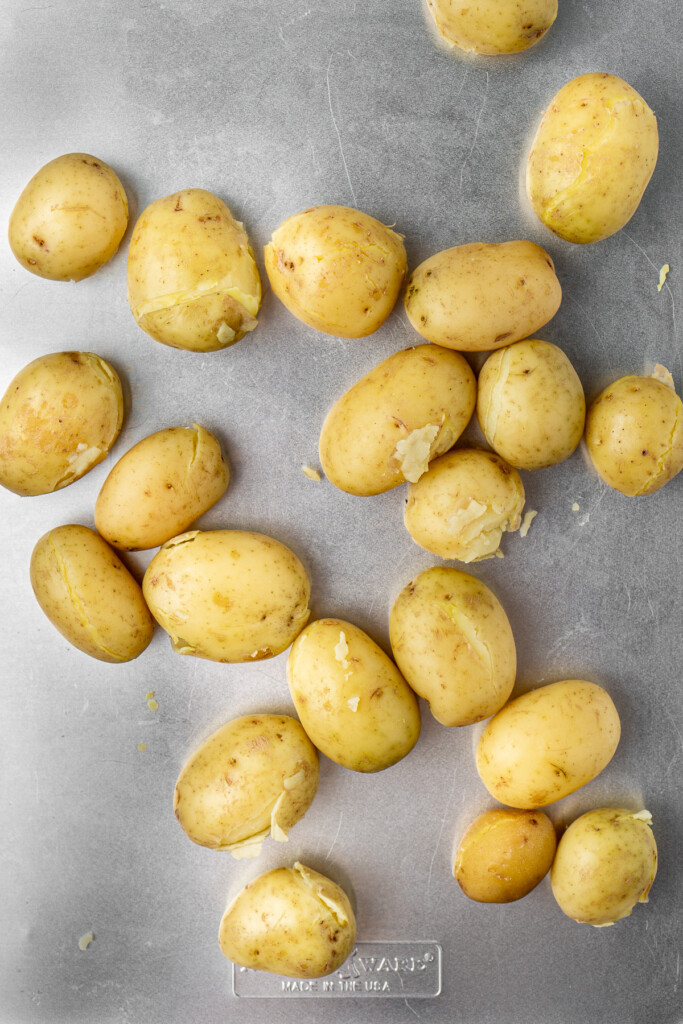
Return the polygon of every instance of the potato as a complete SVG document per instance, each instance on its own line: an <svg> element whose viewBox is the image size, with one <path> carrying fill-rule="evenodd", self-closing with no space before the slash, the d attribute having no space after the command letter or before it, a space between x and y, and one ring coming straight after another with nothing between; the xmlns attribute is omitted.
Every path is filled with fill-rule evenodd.
<svg viewBox="0 0 683 1024"><path fill-rule="evenodd" d="M554 316L561 303L561 287L555 273L553 261L545 250L529 241L510 241L496 244L474 243L451 248L434 255L419 265L409 277L404 296L405 309L412 326L427 340L444 347L465 351L492 350L530 336Z"/></svg>
<svg viewBox="0 0 683 1024"><path fill-rule="evenodd" d="M304 815L315 797L319 776L318 754L299 722L289 716L270 714L256 714L239 717L223 725L195 750L181 771L175 786L174 799L175 816L188 837L199 845L217 850L229 850L235 858L257 857L264 841L270 834L278 842L287 841L289 831Z"/></svg>
<svg viewBox="0 0 683 1024"><path fill-rule="evenodd" d="M297 861L291 868L280 867L262 874L244 887L226 909L219 928L219 946L224 955L234 963L248 968L301 979L322 977L338 970L354 949L356 934L356 922L351 904L344 890L332 880Z"/></svg>
<svg viewBox="0 0 683 1024"><path fill-rule="evenodd" d="M469 826L461 840L456 853L453 872L458 884L467 897L478 902L505 903L521 899L537 886L550 869L556 849L556 832L551 821L542 811L496 808L479 815Z"/></svg>
<svg viewBox="0 0 683 1024"><path fill-rule="evenodd" d="M332 760L346 768L360 772L376 772L391 766L408 754L419 738L421 721L418 700L392 661L378 645L357 626L339 619L322 619L309 624L292 644L287 663L287 677L291 695L302 725L317 748Z"/></svg>
<svg viewBox="0 0 683 1024"><path fill-rule="evenodd" d="M123 186L114 171L103 161L84 153L70 153L51 160L33 176L18 199L9 219L9 244L14 255L24 268L37 276L58 281L79 281L93 274L116 253L128 224L128 202Z"/></svg>
<svg viewBox="0 0 683 1024"><path fill-rule="evenodd" d="M101 661L113 663L126 662L136 658L145 650L152 638L154 625L139 585L114 552L98 534L82 525L69 524L52 529L40 538L33 549L30 564L30 580L37 601L50 622L76 648Z"/></svg>
<svg viewBox="0 0 683 1024"><path fill-rule="evenodd" d="M516 670L516 650L511 628L504 610L495 596L481 581L457 569L449 567L433 567L422 572L404 587L395 601L390 614L390 642L395 660L404 677L415 692L429 702L432 715L442 724L448 726L468 725L494 714L507 700L514 686Z"/></svg>
<svg viewBox="0 0 683 1024"><path fill-rule="evenodd" d="M479 739L476 752L476 766L482 781L491 795L501 803L518 808L537 808L561 799L591 781L606 767L616 750L620 736L620 722L617 710L610 696L602 687L589 681L572 679L559 681L536 688L514 699L490 720Z"/></svg>
<svg viewBox="0 0 683 1024"><path fill-rule="evenodd" d="M518 469L532 470L554 465L568 458L578 447L583 433L585 418L585 398L580 379L566 354L557 346L539 339L526 339L491 354L481 368L478 381L477 416L482 430L490 446L512 466Z"/></svg>
<svg viewBox="0 0 683 1024"><path fill-rule="evenodd" d="M274 293L292 314L304 323L326 334L352 338L363 337L376 331L391 313L399 294L407 268L407 259L401 236L371 216L351 208L335 205L323 205L307 209L288 218L275 230L264 251L265 269Z"/></svg>
<svg viewBox="0 0 683 1024"><path fill-rule="evenodd" d="M566 241L582 244L595 242L608 237L624 227L635 212L654 170L658 153L658 133L655 115L640 94L620 77L606 73L588 73L572 79L550 100L531 147L527 164L526 188L533 210L546 227Z"/></svg>
<svg viewBox="0 0 683 1024"><path fill-rule="evenodd" d="M189 188L156 200L145 209L136 222L128 253L128 301L138 326L157 341L175 348L204 352L222 349L236 342L256 327L261 297L260 277L244 226L236 220L223 201L205 189Z"/></svg>
<svg viewBox="0 0 683 1024"><path fill-rule="evenodd" d="M323 470L330 482L343 491L362 497L381 493L408 481L417 481L426 470L429 462L452 447L469 422L474 409L476 384L473 372L463 355L432 345L421 345L394 353L354 384L334 405L324 421L319 442L319 454Z"/></svg>
<svg viewBox="0 0 683 1024"><path fill-rule="evenodd" d="M683 469L683 404L675 392L671 375L663 367L657 366L653 376L624 376L602 391L590 406L586 420L585 441L592 463L602 479L610 486L628 496L642 496L658 491Z"/></svg>
<svg viewBox="0 0 683 1024"><path fill-rule="evenodd" d="M192 429L181 427L166 428L144 438L123 455L110 472L101 489L95 504L95 524L101 535L113 546L126 550L148 549L159 546L188 529L197 519L214 505L226 491L229 480L229 469L217 439L201 426L194 424Z"/></svg>
<svg viewBox="0 0 683 1024"><path fill-rule="evenodd" d="M22 496L45 494L64 487L77 480L105 458L118 436L123 422L124 406L121 382L113 367L98 355L86 352L58 352L39 357L25 366L10 383L0 403L0 485Z"/></svg>
<svg viewBox="0 0 683 1024"><path fill-rule="evenodd" d="M599 927L610 925L631 914L633 907L639 902L646 902L657 871L657 847L651 827L652 817L647 810L635 812L620 808L599 808L582 815L571 824L560 840L551 873L552 891L562 911L576 921Z"/></svg>
<svg viewBox="0 0 683 1024"><path fill-rule="evenodd" d="M487 558L498 553L503 532L519 530L525 497L523 485L519 473L494 453L475 449L456 449L443 455L433 461L426 472L417 482L410 485L404 513L405 526L415 542L428 551L446 559L456 559L466 563Z"/></svg>
<svg viewBox="0 0 683 1024"><path fill-rule="evenodd" d="M309 618L310 583L303 565L290 549L275 539L258 533L238 530L189 531L167 542L150 562L143 579L143 592L152 614L169 634L174 652L221 662L255 661L275 656L290 645Z"/></svg>
<svg viewBox="0 0 683 1024"><path fill-rule="evenodd" d="M427 5L441 36L448 42L465 51L493 55L508 54L522 51L534 45L546 32L556 19L558 7L557 0L506 0L505 4L497 0L471 0L465 5L459 0L427 0Z"/></svg>

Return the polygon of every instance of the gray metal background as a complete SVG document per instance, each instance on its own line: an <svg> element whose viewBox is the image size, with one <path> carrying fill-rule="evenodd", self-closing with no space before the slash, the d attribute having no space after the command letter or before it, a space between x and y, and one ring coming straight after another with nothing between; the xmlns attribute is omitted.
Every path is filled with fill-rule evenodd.
<svg viewBox="0 0 683 1024"><path fill-rule="evenodd" d="M67 521L92 525L94 499L113 462L138 439L163 426L199 420L223 440L234 472L229 492L201 525L268 531L295 548L313 577L313 614L346 616L386 644L388 612L395 595L414 573L438 561L415 547L402 525L403 489L372 499L353 498L303 476L300 463L316 464L319 427L330 404L356 379L389 353L418 341L400 307L377 334L365 340L334 340L298 324L266 290L256 333L223 353L200 355L165 349L138 330L125 303L125 253L130 231L117 257L91 279L72 286L32 278L0 243L0 389L29 359L66 348L92 350L111 360L126 382L128 417L112 456L79 482L53 495L23 499L0 492L2 861L0 1018L4 1024L43 1022L262 1024L276 1015L281 1024L447 1022L470 1024L600 1024L680 1021L682 904L681 513L683 475L650 499L628 499L604 487L579 452L561 466L524 475L529 507L539 511L528 536L505 539L506 557L474 568L498 595L510 615L519 650L519 689L574 675L605 684L622 712L623 738L613 762L595 782L550 810L559 822L603 802L648 806L662 859L650 903L613 928L597 930L571 923L556 907L547 881L517 905L486 907L467 902L450 875L454 838L488 801L473 766L476 729L446 730L425 713L422 739L405 761L377 776L356 776L323 759L319 795L285 847L269 842L259 862L245 863L191 845L174 820L171 799L176 774L193 747L227 719L254 710L290 711L284 657L248 666L224 666L173 655L161 629L140 659L122 667L100 664L70 647L42 616L27 581L30 551L42 532ZM681 14L672 0L561 0L558 20L544 41L523 56L500 60L455 58L436 44L418 0L218 0L5 2L0 23L0 224L34 171L60 153L83 149L109 162L122 177L135 214L158 196L192 185L214 190L245 221L259 255L272 230L289 214L321 201L355 205L403 231L411 265L443 248L468 241L531 238L550 250L565 292L560 312L541 334L566 349L591 399L610 379L663 362L683 388L677 308L681 308ZM437 939L444 947L444 994L430 1001L236 1000L215 935L228 896L256 873L297 856L350 887L363 939ZM548 99L572 76L595 69L619 73L641 92L658 115L661 145L655 174L635 217L621 234L588 248L561 243L533 220L519 197L519 172L532 131ZM664 262L673 268L662 293L655 288ZM84 953L77 940L92 929L97 938ZM155 690L159 711L147 710L147 691ZM130 559L141 570L152 555Z"/></svg>

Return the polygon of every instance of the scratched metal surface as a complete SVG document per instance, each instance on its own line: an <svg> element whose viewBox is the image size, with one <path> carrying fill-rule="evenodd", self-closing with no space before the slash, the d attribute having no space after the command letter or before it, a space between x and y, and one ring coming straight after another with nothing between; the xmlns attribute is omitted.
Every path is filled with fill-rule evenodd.
<svg viewBox="0 0 683 1024"><path fill-rule="evenodd" d="M148 432L198 418L222 438L233 466L233 483L203 527L245 527L272 533L296 549L313 577L313 614L347 616L386 644L388 611L395 595L414 573L437 561L415 547L402 526L403 491L357 500L302 476L301 463L317 464L317 432L332 401L381 358L418 340L398 308L376 336L355 342L325 338L295 322L267 291L257 332L226 352L203 356L167 350L136 329L125 300L125 249L92 279L71 286L33 279L14 262L4 241L0 246L0 385L38 354L69 348L92 349L115 363L127 386L126 427L109 459L79 482L53 495L31 499L0 492L2 613L1 1021L5 1024L48 1022L261 1024L276 1015L281 1024L429 1021L470 1024L680 1022L682 905L681 510L683 475L649 500L628 500L600 484L579 451L563 465L524 476L529 507L539 511L528 536L505 541L505 556L475 569L503 600L518 640L520 689L571 675L596 679L609 688L621 712L624 738L611 765L594 783L550 810L558 822L600 803L644 804L652 811L662 862L649 904L612 929L595 930L572 923L555 907L547 880L519 904L487 907L467 902L451 878L452 843L466 821L488 803L472 763L476 729L448 731L425 714L421 740L407 759L376 777L355 776L323 759L319 796L285 848L268 843L259 863L240 862L191 845L172 818L171 797L176 774L193 747L226 719L254 710L290 710L283 657L249 666L225 666L174 656L161 630L143 656L127 666L104 666L69 647L44 618L31 595L27 571L32 545L46 529L71 520L91 525L95 496L114 460ZM23 184L46 161L66 151L89 150L117 168L137 213L152 199L182 187L201 186L222 195L247 226L258 252L284 216L317 202L354 203L404 232L411 266L441 248L469 241L528 237L548 247L563 285L565 301L542 335L568 351L591 398L610 380L662 361L683 387L683 364L675 311L681 300L680 102L674 85L681 72L681 15L671 0L561 0L558 21L544 41L524 56L501 61L454 58L436 44L418 0L288 0L23 2L5 0L0 27L0 220L4 225ZM214 936L228 896L259 871L298 857L347 884L357 907L360 938L367 941L438 941L443 947L443 992L428 1000L237 1000ZM592 69L619 73L641 91L658 115L662 143L656 172L638 212L620 235L586 249L561 243L530 218L518 194L520 164L539 112L565 80ZM661 294L655 285L664 262L673 268ZM92 929L95 941L83 952L77 940ZM152 689L159 705L152 713L144 697ZM142 570L150 555L136 555L130 563Z"/></svg>

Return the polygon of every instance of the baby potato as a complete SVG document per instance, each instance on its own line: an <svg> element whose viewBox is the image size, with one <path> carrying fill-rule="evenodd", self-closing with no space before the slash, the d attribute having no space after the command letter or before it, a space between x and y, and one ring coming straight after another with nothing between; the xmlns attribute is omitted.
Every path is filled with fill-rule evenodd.
<svg viewBox="0 0 683 1024"><path fill-rule="evenodd" d="M303 565L290 549L275 539L258 533L238 530L188 531L164 544L149 564L143 579L143 592L153 616L170 635L173 650L177 653L228 663L260 660L275 656L290 645L309 618L310 583Z"/></svg>
<svg viewBox="0 0 683 1024"><path fill-rule="evenodd" d="M128 224L128 202L123 186L114 171L103 161L84 153L69 153L51 160L33 176L19 197L9 219L9 244L14 255L24 268L41 277L61 281L79 281L93 274L116 253Z"/></svg>
<svg viewBox="0 0 683 1024"><path fill-rule="evenodd" d="M124 408L121 381L112 366L98 355L86 352L58 352L39 357L25 366L11 382L0 402L0 485L20 495L31 496L53 492L77 480L105 458L118 436L123 422Z"/></svg>
<svg viewBox="0 0 683 1024"><path fill-rule="evenodd" d="M473 413L476 393L475 377L465 358L458 353L432 345L420 345L392 354L353 385L333 406L323 423L319 443L319 454L323 470L330 482L345 492L361 496L380 494L407 481L417 481L426 470L430 461L451 448L467 425Z"/></svg>
<svg viewBox="0 0 683 1024"><path fill-rule="evenodd" d="M356 920L348 897L341 887L331 880L297 861L291 868L280 867L262 874L244 887L227 908L221 921L219 932L219 945L223 954L235 964L252 969L301 979L322 977L338 970L354 949L356 934Z"/></svg>
<svg viewBox="0 0 683 1024"><path fill-rule="evenodd" d="M489 903L506 903L521 899L537 886L550 869L556 851L556 832L551 820L541 811L499 808L486 811L472 822L461 839L454 861L454 876L465 895L472 900Z"/></svg>
<svg viewBox="0 0 683 1024"><path fill-rule="evenodd" d="M228 722L210 736L190 757L180 773L174 790L174 810L176 818L189 838L199 845L216 850L227 850L236 858L259 856L264 839L271 835L278 842L287 841L289 831L304 815L315 797L319 776L318 754L299 722L288 716L269 714L245 715Z"/></svg>
<svg viewBox="0 0 683 1024"><path fill-rule="evenodd" d="M457 569L448 567L433 567L422 572L406 585L397 597L390 614L390 642L395 660L404 677L415 692L429 702L431 713L437 721L446 726L465 726L489 717L504 705L514 686L516 670L516 648L506 613L493 593L479 580Z"/></svg>
<svg viewBox="0 0 683 1024"><path fill-rule="evenodd" d="M511 241L497 244L474 243L451 248L434 255L419 265L409 277L404 296L405 309L412 326L427 340L444 347L465 351L493 350L530 336L552 318L560 306L562 294L551 257L545 250L529 241Z"/></svg>
<svg viewBox="0 0 683 1024"><path fill-rule="evenodd" d="M657 847L651 827L653 817L645 810L634 812L619 808L600 808L588 812L575 820L561 837L551 872L552 891L562 911L575 921L599 927L610 925L630 915L636 903L646 903L657 869Z"/></svg>
<svg viewBox="0 0 683 1024"><path fill-rule="evenodd" d="M443 455L433 461L424 475L409 487L404 516L405 525L413 540L424 549L445 559L456 559L466 563L491 557L498 553L503 532L519 530L525 497L523 485L519 473L493 452L474 449L456 449Z"/></svg>
<svg viewBox="0 0 683 1024"><path fill-rule="evenodd" d="M390 314L398 297L407 268L407 259L401 235L367 214L345 206L322 205L307 209L288 218L275 230L264 251L265 267L273 292L293 315L309 326L328 335L353 338L366 336L377 330Z"/></svg>
<svg viewBox="0 0 683 1024"><path fill-rule="evenodd" d="M581 244L592 243L610 236L625 226L635 212L654 170L658 154L658 129L654 113L637 91L621 78L608 73L589 73L574 78L561 89L549 103L532 144L527 164L526 189L534 212L553 233L570 242Z"/></svg>
<svg viewBox="0 0 683 1024"><path fill-rule="evenodd" d="M408 754L417 741L420 731L420 714L418 700L392 661L378 645L357 626L339 619L316 620L304 628L292 645L287 662L287 677L291 695L304 728L316 747L332 760L346 768L360 772L376 772L391 766Z"/></svg>
<svg viewBox="0 0 683 1024"><path fill-rule="evenodd" d="M606 767L616 750L620 736L620 722L617 710L609 694L597 684L583 680L563 680L539 687L512 700L496 714L486 726L479 739L476 752L476 766L481 779L491 795L501 803L518 808L537 808L561 799L591 781Z"/></svg>
<svg viewBox="0 0 683 1024"><path fill-rule="evenodd" d="M505 4L497 0L471 0L465 5L459 0L427 0L428 8L442 37L448 42L465 51L493 55L508 54L522 51L534 45L547 31L556 19L558 7L558 0L506 0Z"/></svg>
<svg viewBox="0 0 683 1024"><path fill-rule="evenodd" d="M585 398L580 379L566 354L555 345L538 339L526 339L492 353L481 368L478 381L477 416L482 430L490 446L512 466L518 469L532 470L554 465L568 458L578 447L583 433L585 418Z"/></svg>
<svg viewBox="0 0 683 1024"><path fill-rule="evenodd" d="M98 534L82 525L70 524L52 529L39 539L33 550L30 563L30 580L36 598L45 615L66 640L81 651L101 661L113 663L126 662L136 658L145 650L152 638L154 625L139 585L114 552Z"/></svg>
<svg viewBox="0 0 683 1024"><path fill-rule="evenodd" d="M256 316L261 302L261 284L258 270L246 231L221 199L206 190L189 188L156 200L143 211L135 225L129 249L127 271L129 304L138 326L157 341L175 348L204 352L222 349L236 342L257 326Z"/></svg>

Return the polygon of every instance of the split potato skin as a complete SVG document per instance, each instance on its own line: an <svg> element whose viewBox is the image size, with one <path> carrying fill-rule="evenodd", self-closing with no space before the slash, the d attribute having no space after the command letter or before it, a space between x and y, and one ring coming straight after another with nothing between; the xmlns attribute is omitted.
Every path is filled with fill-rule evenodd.
<svg viewBox="0 0 683 1024"><path fill-rule="evenodd" d="M465 7L460 0L427 0L428 8L442 37L448 42L467 52L492 55L510 54L528 49L542 38L556 19L558 8L558 0L509 0L502 4L497 0L470 0Z"/></svg>

